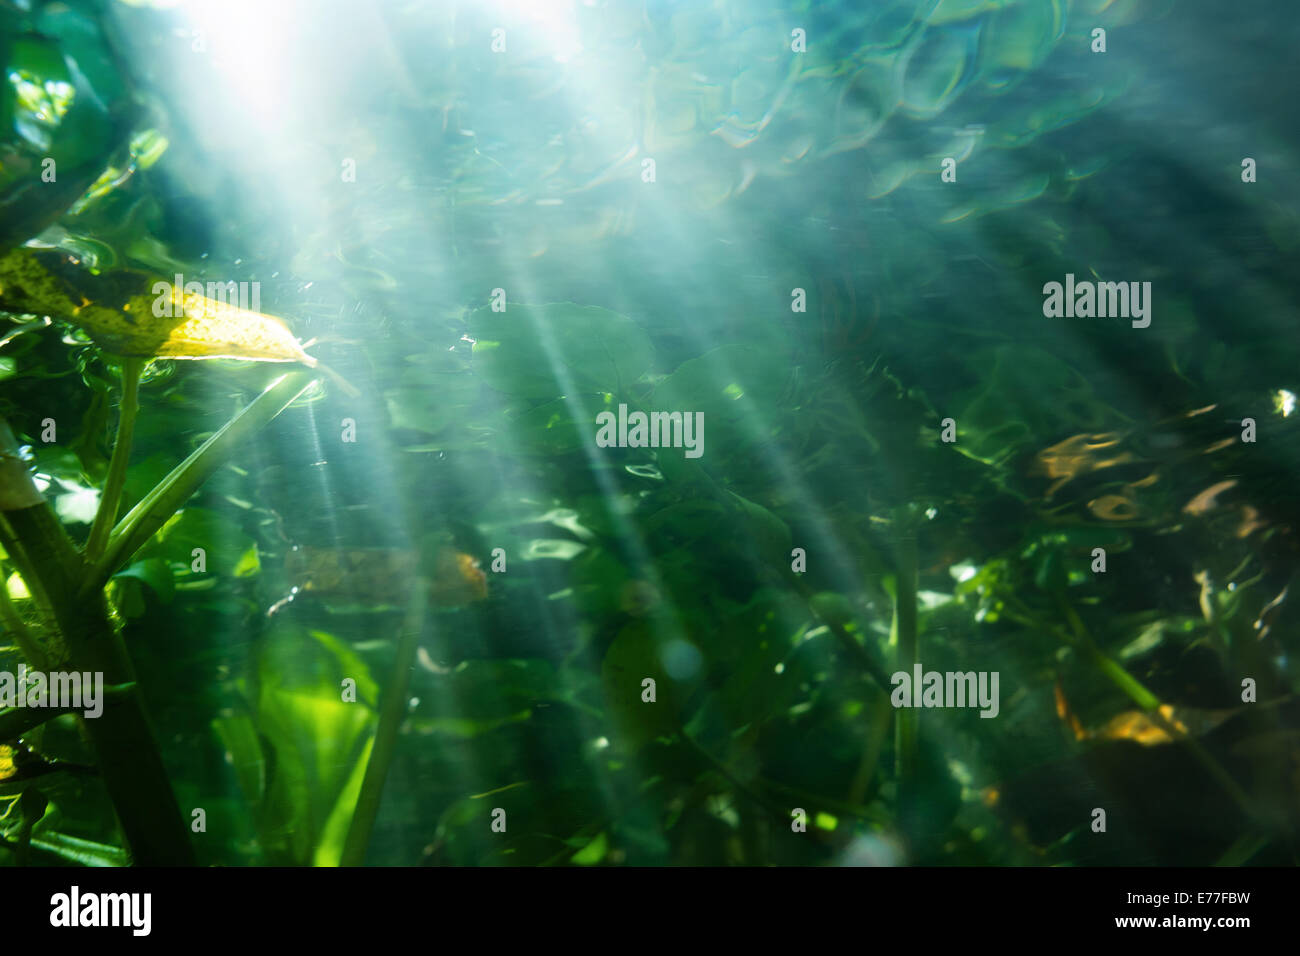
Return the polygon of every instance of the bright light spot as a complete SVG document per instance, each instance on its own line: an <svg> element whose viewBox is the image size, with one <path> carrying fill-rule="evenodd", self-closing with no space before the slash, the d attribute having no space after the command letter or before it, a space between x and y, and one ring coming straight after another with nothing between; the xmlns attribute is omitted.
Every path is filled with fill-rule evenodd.
<svg viewBox="0 0 1300 956"><path fill-rule="evenodd" d="M820 828L825 830L832 831L836 829L838 825L838 821L836 817L830 814L823 812L818 812L815 817L815 825Z"/></svg>
<svg viewBox="0 0 1300 956"><path fill-rule="evenodd" d="M528 561L543 559L550 559L569 560L586 549L585 545L565 539L534 539L529 542L521 556L523 560Z"/></svg>
<svg viewBox="0 0 1300 956"><path fill-rule="evenodd" d="M222 94L240 105L241 116L268 130L288 119L297 105L287 93L288 77L305 74L307 64L294 62L292 40L299 24L313 15L313 11L299 0L280 0L272 5L261 0L191 0L183 6L189 17L190 35L196 48L189 51L196 56L207 56L224 79Z"/></svg>
<svg viewBox="0 0 1300 956"><path fill-rule="evenodd" d="M1279 389L1274 396L1275 407L1284 417L1288 417L1294 411L1296 404L1296 394L1284 389Z"/></svg>
<svg viewBox="0 0 1300 956"><path fill-rule="evenodd" d="M925 515L928 520L933 520L938 514L937 508L931 507L925 511Z"/></svg>
<svg viewBox="0 0 1300 956"><path fill-rule="evenodd" d="M582 51L577 24L574 0L493 0L493 7L503 20L502 27L507 30L506 43L509 51L511 40L511 28L526 31L525 46L531 46L537 39L556 62L565 63Z"/></svg>
<svg viewBox="0 0 1300 956"><path fill-rule="evenodd" d="M952 566L949 570L950 575L956 579L959 583L967 581L973 578L977 573L976 567L970 563L963 563Z"/></svg>
<svg viewBox="0 0 1300 956"><path fill-rule="evenodd" d="M15 70L8 73L8 79L14 91L14 97L21 112L17 124L24 137L47 148L52 134L72 105L75 94L75 87L61 80L42 80L23 71ZM32 127L32 120L37 124L39 128Z"/></svg>
<svg viewBox="0 0 1300 956"><path fill-rule="evenodd" d="M947 594L942 592L924 591L917 591L917 597L918 601L923 609L928 610L943 606L953 600L953 595Z"/></svg>
<svg viewBox="0 0 1300 956"><path fill-rule="evenodd" d="M774 672L778 674L783 674L785 669L784 662L780 662L774 667Z"/></svg>
<svg viewBox="0 0 1300 956"><path fill-rule="evenodd" d="M601 750L605 749L609 747L609 739L603 736L596 739L593 743L594 749Z"/></svg>
<svg viewBox="0 0 1300 956"><path fill-rule="evenodd" d="M93 488L83 487L74 482L61 479L55 479L67 493L57 497L55 504L56 512L65 520L90 524L94 519L99 506L100 490Z"/></svg>
<svg viewBox="0 0 1300 956"><path fill-rule="evenodd" d="M23 580L17 573L11 574L6 583L9 598L13 600L26 600L30 598L30 594L27 589Z"/></svg>

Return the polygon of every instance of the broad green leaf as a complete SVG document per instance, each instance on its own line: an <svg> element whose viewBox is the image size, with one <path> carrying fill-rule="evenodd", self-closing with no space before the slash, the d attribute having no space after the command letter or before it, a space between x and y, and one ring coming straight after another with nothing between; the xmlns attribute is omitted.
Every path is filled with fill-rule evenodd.
<svg viewBox="0 0 1300 956"><path fill-rule="evenodd" d="M788 361L775 352L730 345L715 349L698 358L684 362L656 387L651 405L654 411L704 413L703 458L712 463L736 452L770 440L779 423L788 419L781 401L791 374ZM669 466L677 467L686 461L680 451L671 449L658 454L661 465L670 481Z"/></svg>
<svg viewBox="0 0 1300 956"><path fill-rule="evenodd" d="M679 679L672 676L677 650L691 650L690 643L680 638L672 639L660 634L644 622L637 622L622 629L607 650L601 668L607 707L615 729L626 743L635 748L656 737L671 735L681 727L686 702L699 679L699 673ZM643 701L643 681L648 678L655 680L655 702Z"/></svg>
<svg viewBox="0 0 1300 956"><path fill-rule="evenodd" d="M267 798L269 838L286 840L291 861L307 864L320 845L343 790L352 779L363 750L368 747L375 714L365 701L373 701L378 690L364 662L346 645L326 633L285 626L268 633L259 669L261 690L257 703L258 730L269 739L275 752L274 775ZM355 704L342 700L342 679L356 679L358 692Z"/></svg>

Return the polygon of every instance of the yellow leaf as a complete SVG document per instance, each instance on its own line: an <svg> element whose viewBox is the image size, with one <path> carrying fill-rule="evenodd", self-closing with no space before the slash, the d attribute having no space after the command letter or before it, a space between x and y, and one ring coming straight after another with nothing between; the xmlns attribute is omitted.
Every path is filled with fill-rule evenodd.
<svg viewBox="0 0 1300 956"><path fill-rule="evenodd" d="M184 293L180 286L166 284L166 291L159 290L171 315L156 316L155 295L136 296L122 306L121 317L106 309L83 310L70 320L86 329L98 342L97 333L113 340L116 354L184 359L229 358L276 362L298 362L313 368L318 362L303 351L297 340L280 319L200 295Z"/></svg>
<svg viewBox="0 0 1300 956"><path fill-rule="evenodd" d="M1140 711L1130 711L1117 715L1092 736L1097 739L1120 740L1131 740L1146 747L1175 742L1183 736L1199 737L1212 730L1233 714L1233 710L1206 710L1180 707L1164 704L1158 708L1159 719L1153 714Z"/></svg>
<svg viewBox="0 0 1300 956"><path fill-rule="evenodd" d="M1125 739L1134 741L1144 746L1173 742L1176 738L1171 737L1166 727L1144 712L1138 711L1128 711L1113 718L1096 734L1097 738L1116 740ZM1173 706L1161 704L1159 711L1165 722L1175 730L1185 734L1188 728L1175 715Z"/></svg>
<svg viewBox="0 0 1300 956"><path fill-rule="evenodd" d="M127 357L156 357L193 360L227 358L266 362L295 362L325 371L354 396L357 390L305 352L288 327L276 317L245 309L224 299L186 291L184 286L131 270L117 270L100 275L91 274L64 252L22 247L0 256L0 310L53 316L83 328L104 351ZM234 283L209 283L206 288L232 294L238 290Z"/></svg>

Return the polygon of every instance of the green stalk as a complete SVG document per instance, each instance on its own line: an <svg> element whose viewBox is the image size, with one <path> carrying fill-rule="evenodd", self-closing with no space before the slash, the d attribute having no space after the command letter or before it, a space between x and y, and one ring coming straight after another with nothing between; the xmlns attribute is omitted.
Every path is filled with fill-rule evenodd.
<svg viewBox="0 0 1300 956"><path fill-rule="evenodd" d="M876 696L869 710L870 722L865 745L849 791L849 802L854 805L861 805L865 797L880 760L881 753L888 734L891 705L888 692Z"/></svg>
<svg viewBox="0 0 1300 956"><path fill-rule="evenodd" d="M140 865L191 865L195 862L187 829L150 726L124 644L109 615L103 588L109 577L175 513L207 477L229 458L236 444L255 433L300 395L314 378L310 372L292 372L282 376L150 492L109 535L104 551L87 564L25 470L12 465L11 434L0 421L0 453L5 456L0 517L0 542L18 565L29 591L52 613L56 630L52 633L48 657L55 668L103 673L104 682L119 691L105 696L102 714L96 719L78 718L95 754L102 780L115 809L133 861ZM129 448L129 421L125 437L121 431L109 472L122 475ZM135 403L134 384L129 404L124 387L124 405Z"/></svg>
<svg viewBox="0 0 1300 956"><path fill-rule="evenodd" d="M293 371L282 376L178 466L139 502L119 523L110 536L103 554L93 560L79 593L83 597L101 590L111 576L173 516L207 478L228 460L236 447L271 421L301 394L316 377L310 371Z"/></svg>
<svg viewBox="0 0 1300 956"><path fill-rule="evenodd" d="M67 714L75 714L81 711L78 707L14 707L0 710L0 741L14 740L47 723ZM113 694L119 695L130 692L135 685L130 683L123 685L107 686L102 689L106 699Z"/></svg>
<svg viewBox="0 0 1300 956"><path fill-rule="evenodd" d="M1071 628L1076 645L1080 647L1098 669L1123 691L1173 740L1180 741L1234 801L1246 816L1252 819L1260 819L1250 797L1198 740L1177 727L1160 712L1161 700L1124 669L1121 665L1098 648L1077 613L1062 595L1058 595L1058 602Z"/></svg>
<svg viewBox="0 0 1300 956"><path fill-rule="evenodd" d="M1078 614L1062 595L1058 595L1058 603L1070 627L1073 637L1073 643L1080 647L1092 662L1114 685L1128 696L1144 711L1156 711L1160 705L1160 699L1128 672L1123 666L1100 650L1092 639Z"/></svg>
<svg viewBox="0 0 1300 956"><path fill-rule="evenodd" d="M0 565L0 622L4 625L6 632L12 634L16 645L32 667L41 670L47 670L45 655L35 637L12 605L8 594L7 579Z"/></svg>
<svg viewBox="0 0 1300 956"><path fill-rule="evenodd" d="M145 360L140 358L124 358L122 366L122 394L119 423L108 472L98 509L85 548L86 560L92 562L102 553L110 531L116 520L127 473L135 421L138 411L138 387Z"/></svg>
<svg viewBox="0 0 1300 956"><path fill-rule="evenodd" d="M140 696L133 683L134 673L119 634L112 625L102 592L81 599L76 593L84 568L80 555L47 503L5 512L6 528L21 541L33 576L50 600L62 641L59 659L50 661L58 669L102 673L106 685L129 685L122 694L105 695L102 714L96 719L78 718L94 752L101 777L115 809L134 862L141 865L192 865L194 860L186 828Z"/></svg>
<svg viewBox="0 0 1300 956"><path fill-rule="evenodd" d="M384 693L376 736L340 860L340 866L359 866L363 864L371 833L379 812L383 789L395 749L400 728L406 716L410 682L416 655L427 611L430 582L423 578L417 578L400 634L394 666Z"/></svg>
<svg viewBox="0 0 1300 956"><path fill-rule="evenodd" d="M878 659L844 627L841 622L824 618L818 615L812 604L813 592L801 578L790 573L785 579L789 586L793 587L803 598L808 608L809 614L829 630L845 653L849 656L862 672L869 676L880 688L888 693L891 683L882 659Z"/></svg>

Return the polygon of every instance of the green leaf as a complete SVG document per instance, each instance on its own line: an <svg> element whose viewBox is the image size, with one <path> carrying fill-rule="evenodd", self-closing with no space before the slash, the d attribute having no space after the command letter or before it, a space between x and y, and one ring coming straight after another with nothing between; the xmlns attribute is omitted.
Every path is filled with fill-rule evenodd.
<svg viewBox="0 0 1300 956"><path fill-rule="evenodd" d="M782 398L791 375L788 362L776 353L730 344L713 350L698 358L684 362L654 390L652 410L704 414L704 454L711 462L772 439L774 430L786 417ZM660 459L666 477L672 478L668 470L677 454L661 455Z"/></svg>
<svg viewBox="0 0 1300 956"><path fill-rule="evenodd" d="M164 525L215 470L226 462L236 447L275 417L305 390L313 380L309 373L301 371L289 373L275 380L260 396L247 406L170 473L162 482L148 493L119 523L110 537L107 549L87 574L81 593L86 595L101 587L117 566L126 560Z"/></svg>
<svg viewBox="0 0 1300 956"><path fill-rule="evenodd" d="M608 711L623 742L635 748L657 737L671 735L681 727L685 703L698 682L698 675L679 680L670 675L668 663L675 649L692 649L687 641L666 639L644 622L637 622L623 628L607 650L601 669ZM643 681L647 678L654 679L656 698L654 702L643 701Z"/></svg>
<svg viewBox="0 0 1300 956"><path fill-rule="evenodd" d="M265 795L267 764L256 725L251 717L246 714L236 714L231 716L220 716L212 720L212 729L226 752L228 762L234 771L245 800L251 806L258 806Z"/></svg>
<svg viewBox="0 0 1300 956"><path fill-rule="evenodd" d="M94 179L129 132L127 124L117 121L108 108L120 91L116 70L98 37L70 44L79 52L75 69L51 33L77 19L94 31L94 23L63 5L51 5L45 9L63 8L65 17L43 17L39 31L20 34L0 47L0 75L6 79L0 91L0 153L7 156L0 168L0 250L30 238L44 229L73 202ZM33 172L40 173L44 159L54 160L58 178L36 189L30 188Z"/></svg>
<svg viewBox="0 0 1300 956"><path fill-rule="evenodd" d="M357 760L326 821L312 861L314 866L336 866L340 865L345 842L357 803L375 739L369 738L362 753Z"/></svg>
<svg viewBox="0 0 1300 956"><path fill-rule="evenodd" d="M33 836L31 842L33 848L47 852L67 861L88 867L125 867L131 862L126 851L117 847L106 845L56 832L45 832L38 836Z"/></svg>
<svg viewBox="0 0 1300 956"><path fill-rule="evenodd" d="M148 584L162 602L171 603L175 590L173 574L167 562L157 558L150 558L136 562L114 575L114 579L134 578Z"/></svg>
<svg viewBox="0 0 1300 956"><path fill-rule="evenodd" d="M608 850L608 839L605 832L601 832L570 859L572 863L585 866L594 865L603 861Z"/></svg>
<svg viewBox="0 0 1300 956"><path fill-rule="evenodd" d="M983 381L978 391L966 398L956 418L959 439L954 447L960 453L987 464L1001 464L1026 445L1044 445L1064 434L1093 433L1113 429L1123 423L1120 415L1095 396L1092 386L1085 376L1050 353L1034 346L1011 344L978 353L970 360L977 366Z"/></svg>
<svg viewBox="0 0 1300 956"><path fill-rule="evenodd" d="M195 549L203 549L207 573L241 576L240 572L257 573L256 543L225 515L212 510L188 506L169 520L141 553L148 556L191 567Z"/></svg>
<svg viewBox="0 0 1300 956"><path fill-rule="evenodd" d="M274 748L275 771L266 800L268 834L288 842L279 852L297 865L308 864L322 846L331 847L342 838L348 821L337 818L340 795L356 779L358 761L369 746L375 712L364 702L374 700L378 689L365 664L346 644L327 634L284 625L267 634L258 670L262 690L257 701L257 726ZM341 682L345 677L357 680L357 703L343 701Z"/></svg>

